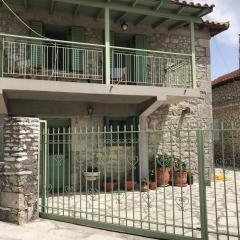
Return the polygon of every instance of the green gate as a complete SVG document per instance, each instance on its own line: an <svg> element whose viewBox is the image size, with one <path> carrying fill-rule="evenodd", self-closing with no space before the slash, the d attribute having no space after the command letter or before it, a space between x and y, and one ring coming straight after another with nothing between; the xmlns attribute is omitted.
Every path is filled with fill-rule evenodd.
<svg viewBox="0 0 240 240"><path fill-rule="evenodd" d="M63 127L61 132L58 127L47 131L42 131L41 142L42 149L41 160L43 168L42 187L40 198L40 217L127 233L163 239L216 239L239 239L238 194L238 187L240 172L236 166L236 152L237 140L240 135L237 131L229 130L218 130L218 138L215 139L215 130L197 129L157 129L137 130L132 127L130 130L126 128L120 130L93 128L82 128L71 130ZM68 142L68 168L61 167L53 168L49 165L49 159L60 157L64 153L60 151L46 151L51 141L54 147L58 149L64 143ZM144 168L136 153L141 146L143 137L147 137L148 148L148 169ZM232 164L225 162L226 154L232 148ZM211 153L216 140L219 148L216 155ZM212 163L216 156L220 160L212 168ZM68 179L63 178L59 172L63 170ZM218 174L223 176L220 182ZM230 140L235 143L228 145Z"/></svg>

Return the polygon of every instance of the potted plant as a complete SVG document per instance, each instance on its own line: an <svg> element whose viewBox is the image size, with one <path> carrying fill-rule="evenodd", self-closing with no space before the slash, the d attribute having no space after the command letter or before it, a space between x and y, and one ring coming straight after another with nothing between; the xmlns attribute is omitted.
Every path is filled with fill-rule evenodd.
<svg viewBox="0 0 240 240"><path fill-rule="evenodd" d="M97 167L89 166L88 166L86 171L84 172L84 176L85 176L87 181L95 181L97 178L98 177L100 176L100 172L99 172Z"/></svg>
<svg viewBox="0 0 240 240"><path fill-rule="evenodd" d="M186 164L182 161L178 159L174 162L174 167L173 176L174 186L183 187L187 186L187 175Z"/></svg>
<svg viewBox="0 0 240 240"><path fill-rule="evenodd" d="M125 181L125 190L133 190L134 187L136 183L132 176L132 172L131 169L128 173L127 178Z"/></svg>
<svg viewBox="0 0 240 240"><path fill-rule="evenodd" d="M141 182L141 192L147 192L149 189L148 181L147 178L143 178Z"/></svg>
<svg viewBox="0 0 240 240"><path fill-rule="evenodd" d="M106 192L110 192L114 190L116 181L111 178L113 177L106 177L106 186L105 184L106 188Z"/></svg>
<svg viewBox="0 0 240 240"><path fill-rule="evenodd" d="M155 190L157 188L157 184L155 176L154 170L152 170L149 175L149 187L151 190Z"/></svg>
<svg viewBox="0 0 240 240"><path fill-rule="evenodd" d="M168 186L169 184L170 177L169 168L171 167L173 160L174 162L174 157L164 154L157 154L156 157L156 166L157 182L157 186Z"/></svg>

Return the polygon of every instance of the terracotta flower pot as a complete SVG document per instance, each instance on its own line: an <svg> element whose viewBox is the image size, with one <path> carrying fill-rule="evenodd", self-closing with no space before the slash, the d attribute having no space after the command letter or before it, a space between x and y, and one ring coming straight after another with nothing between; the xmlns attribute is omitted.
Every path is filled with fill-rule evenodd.
<svg viewBox="0 0 240 240"><path fill-rule="evenodd" d="M114 182L106 182L106 192L110 192L114 190L115 184Z"/></svg>
<svg viewBox="0 0 240 240"><path fill-rule="evenodd" d="M141 187L141 192L145 192L149 191L149 186L147 185L145 185Z"/></svg>
<svg viewBox="0 0 240 240"><path fill-rule="evenodd" d="M157 171L157 184L158 188L160 186L165 186L169 185L170 176L169 169L167 168L158 168Z"/></svg>
<svg viewBox="0 0 240 240"><path fill-rule="evenodd" d="M125 183L125 189L128 190L133 190L135 183L133 180L126 180Z"/></svg>
<svg viewBox="0 0 240 240"><path fill-rule="evenodd" d="M174 186L183 187L187 186L187 172L183 172L175 171L173 173Z"/></svg>
<svg viewBox="0 0 240 240"><path fill-rule="evenodd" d="M155 181L151 181L149 184L149 188L152 190L155 190L157 187L157 183Z"/></svg>

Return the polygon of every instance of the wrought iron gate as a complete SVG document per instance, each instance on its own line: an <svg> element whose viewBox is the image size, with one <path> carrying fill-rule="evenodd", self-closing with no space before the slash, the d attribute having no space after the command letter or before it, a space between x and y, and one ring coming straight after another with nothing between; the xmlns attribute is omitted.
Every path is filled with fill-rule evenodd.
<svg viewBox="0 0 240 240"><path fill-rule="evenodd" d="M238 192L237 181L238 171L235 163L236 139L237 131L220 129L215 131L199 129L148 129L143 131L125 127L117 127L117 129L81 128L72 130L68 128L48 130L42 128L41 139L41 159L42 165L40 191L40 217L95 227L150 237L169 239L226 239L230 238L239 239ZM229 138L231 142L233 165L225 163L225 141L229 142ZM213 150L213 143L220 144L221 153L219 158L222 163L212 164L216 159ZM139 154L139 148L146 148L148 153L148 159L143 159ZM62 157L67 149L69 149L68 159ZM231 184L227 182L227 174L231 175ZM65 181L66 168L68 172L69 179ZM147 146L143 146L141 141L144 137ZM220 134L219 138L215 138L216 133ZM232 217L231 212L237 213ZM222 208L222 201L226 203ZM235 228L229 224L233 222ZM228 200L231 210L227 205ZM55 181L51 181L54 175Z"/></svg>

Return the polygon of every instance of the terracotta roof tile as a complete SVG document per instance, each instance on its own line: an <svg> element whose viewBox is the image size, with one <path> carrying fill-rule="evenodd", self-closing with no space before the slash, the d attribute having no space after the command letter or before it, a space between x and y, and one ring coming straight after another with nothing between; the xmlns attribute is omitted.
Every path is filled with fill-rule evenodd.
<svg viewBox="0 0 240 240"><path fill-rule="evenodd" d="M212 82L212 86L215 87L219 85L222 85L232 81L236 79L236 78L240 78L240 69L239 69L237 70L236 70L227 74L226 74L222 76L221 76L213 81Z"/></svg>
<svg viewBox="0 0 240 240"><path fill-rule="evenodd" d="M229 28L230 24L229 22L221 22L205 20L205 21L201 22L203 23L197 24L201 27L205 27L209 28L210 32L210 33L212 37L222 32L223 31L227 30Z"/></svg>
<svg viewBox="0 0 240 240"><path fill-rule="evenodd" d="M214 4L210 5L206 4L196 3L183 0L171 0L172 2L182 5L194 7L201 8L209 8L213 9L215 6Z"/></svg>

